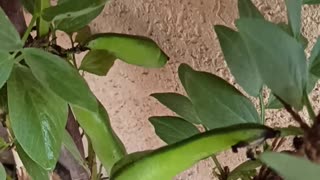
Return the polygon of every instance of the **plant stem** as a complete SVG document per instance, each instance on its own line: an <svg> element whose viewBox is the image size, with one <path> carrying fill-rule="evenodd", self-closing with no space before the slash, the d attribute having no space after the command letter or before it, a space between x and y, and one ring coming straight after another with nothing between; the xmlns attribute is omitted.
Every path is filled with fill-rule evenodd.
<svg viewBox="0 0 320 180"><path fill-rule="evenodd" d="M25 44L26 40L27 40L32 29L34 24L35 24L36 20L37 20L37 16L35 15L34 15L31 20L31 21L28 26L28 27L23 36L22 39L23 44Z"/></svg>
<svg viewBox="0 0 320 180"><path fill-rule="evenodd" d="M72 61L74 66L78 71L78 67L76 61L75 54L76 53L72 52ZM72 40L72 35L69 35L69 37L71 44L73 50L75 48L73 38Z"/></svg>
<svg viewBox="0 0 320 180"><path fill-rule="evenodd" d="M308 95L304 95L305 102L308 113L310 118L314 121L316 120L316 115L313 109L310 101Z"/></svg>
<svg viewBox="0 0 320 180"><path fill-rule="evenodd" d="M225 173L221 165L216 156L217 155L212 155L211 158L215 164L217 168L220 173L221 176L224 177L224 173Z"/></svg>
<svg viewBox="0 0 320 180"><path fill-rule="evenodd" d="M263 94L262 89L259 95L260 109L261 120L264 125L265 123L265 108Z"/></svg>
<svg viewBox="0 0 320 180"><path fill-rule="evenodd" d="M89 169L90 167L91 175L90 180L97 180L97 174L98 174L97 170L96 155L92 146L92 144L89 137L87 135L88 147L88 158L87 158Z"/></svg>

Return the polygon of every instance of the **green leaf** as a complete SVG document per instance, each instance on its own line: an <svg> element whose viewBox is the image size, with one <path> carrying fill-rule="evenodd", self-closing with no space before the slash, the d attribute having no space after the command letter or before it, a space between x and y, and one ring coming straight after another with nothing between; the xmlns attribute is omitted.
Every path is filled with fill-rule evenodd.
<svg viewBox="0 0 320 180"><path fill-rule="evenodd" d="M94 74L101 76L107 75L108 72L113 65L116 58L111 54L107 52L109 51L99 50L91 50L93 51L89 51L83 59L81 63L80 69L91 73Z"/></svg>
<svg viewBox="0 0 320 180"><path fill-rule="evenodd" d="M254 161L250 160L248 161L247 161L243 163L238 166L232 171L230 173L228 176L227 180L238 180L241 176L242 174L247 172L250 171L255 170L256 172L256 168L260 167L262 164L262 163L258 161Z"/></svg>
<svg viewBox="0 0 320 180"><path fill-rule="evenodd" d="M260 12L252 2L251 0L238 0L238 9L240 17L241 18L259 18L264 19L263 15Z"/></svg>
<svg viewBox="0 0 320 180"><path fill-rule="evenodd" d="M23 46L23 44L20 38L20 36L13 25L10 21L8 17L2 9L0 6L0 27L1 25L0 32L0 50L3 51L14 51L22 48Z"/></svg>
<svg viewBox="0 0 320 180"><path fill-rule="evenodd" d="M75 42L79 42L77 43L82 44L86 42L92 35L91 29L90 26L86 26L84 27L78 31L76 36L75 38Z"/></svg>
<svg viewBox="0 0 320 180"><path fill-rule="evenodd" d="M241 19L237 21L237 26L241 35L246 43L249 50L250 57L254 59L264 82L272 91L290 105L299 110L303 108L303 93L305 90L307 83L307 69L306 58L302 46L297 41L275 25L267 21L256 19ZM257 34L265 34L262 36L257 36Z"/></svg>
<svg viewBox="0 0 320 180"><path fill-rule="evenodd" d="M31 159L25 152L19 144L14 144L16 145L16 149L19 156L22 162L28 173L32 178L32 179L37 180L49 180L49 172L44 169Z"/></svg>
<svg viewBox="0 0 320 180"><path fill-rule="evenodd" d="M181 117L191 123L195 124L199 124L202 122L201 121L197 115L197 114L193 105L190 100L186 97L182 95L175 93L157 93L150 95L155 98L161 103L165 106L167 107Z"/></svg>
<svg viewBox="0 0 320 180"><path fill-rule="evenodd" d="M202 122L207 128L211 129L228 126L230 125L250 122L253 123L261 123L259 116L252 102L231 85L219 77L205 72L196 71L187 65L183 63L179 68L179 76L182 83L195 108L198 115Z"/></svg>
<svg viewBox="0 0 320 180"><path fill-rule="evenodd" d="M113 165L125 155L126 153L125 149L122 143L118 138L112 128L110 124L108 115L106 111L103 106L99 103L99 110L94 112L75 106L71 106L73 113L80 125L83 129L90 139L96 154L106 170L109 172Z"/></svg>
<svg viewBox="0 0 320 180"><path fill-rule="evenodd" d="M313 180L318 180L320 176L320 165L316 164L313 163L306 159L293 156L282 153L269 152L265 152L260 156L260 160L263 162L285 179L288 180L300 180L304 179Z"/></svg>
<svg viewBox="0 0 320 180"><path fill-rule="evenodd" d="M109 52L119 59L120 59L128 63L145 67L161 67L165 65L169 58L158 46L154 41L148 38L144 37L130 35L110 33L100 34L94 35L92 39L88 42L87 47L93 50L105 50Z"/></svg>
<svg viewBox="0 0 320 180"><path fill-rule="evenodd" d="M72 67L68 62L61 58L52 54L39 49L33 48L27 48L23 50L23 52L26 62L30 67L32 72L37 79L42 83L42 85L50 89L55 93L70 103L93 111L97 111L97 102L95 96L93 95L84 79L82 78L75 68Z"/></svg>
<svg viewBox="0 0 320 180"><path fill-rule="evenodd" d="M214 28L219 40L221 48L228 66L231 72L235 78L237 83L249 94L255 97L258 96L262 87L263 83L255 63L249 56L248 51L245 44L241 38L239 33L227 27L220 25L214 26ZM244 1L243 0L239 0L238 2Z"/></svg>
<svg viewBox="0 0 320 180"><path fill-rule="evenodd" d="M50 7L44 10L42 14L43 19L53 23L56 29L64 31L68 33L74 32L79 30L88 24L101 13L103 9L105 4L108 0L69 0L54 6Z"/></svg>
<svg viewBox="0 0 320 180"><path fill-rule="evenodd" d="M0 88L2 88L8 79L10 75L14 64L14 60L10 54L6 52L0 50Z"/></svg>
<svg viewBox="0 0 320 180"><path fill-rule="evenodd" d="M58 159L62 141L62 135L67 119L67 103L49 90L45 88L35 79L30 70L22 66L16 66L13 70L12 74L8 82L8 100L10 121L15 137L27 154L37 163L45 169L49 170L53 170Z"/></svg>
<svg viewBox="0 0 320 180"><path fill-rule="evenodd" d="M285 0L286 6L287 8L287 12L289 24L291 28L291 33L292 31L293 37L294 37L298 39L300 35L301 21L301 13L302 1L304 0Z"/></svg>
<svg viewBox="0 0 320 180"><path fill-rule="evenodd" d="M151 122L155 129L156 134L165 142L168 144L173 144L188 138L194 135L199 133L199 131L194 125L187 121L181 118L177 117L163 116L165 117L153 117L149 118L150 123Z"/></svg>
<svg viewBox="0 0 320 180"><path fill-rule="evenodd" d="M276 25L289 35L293 37L295 36L293 34L291 28L288 24L282 23L280 23ZM300 32L296 39L303 47L304 49L307 48L308 44L308 41L305 36L301 33Z"/></svg>
<svg viewBox="0 0 320 180"><path fill-rule="evenodd" d="M6 172L4 167L2 163L0 163L0 180L6 180Z"/></svg>
<svg viewBox="0 0 320 180"><path fill-rule="evenodd" d="M312 4L319 4L320 2L320 0L303 0L303 4L307 4L311 5Z"/></svg>
<svg viewBox="0 0 320 180"><path fill-rule="evenodd" d="M280 131L280 135L281 137L294 136L303 135L304 133L302 129L298 127L290 126L283 128L273 128L276 130Z"/></svg>
<svg viewBox="0 0 320 180"><path fill-rule="evenodd" d="M114 171L111 175L111 180L130 180L134 179L145 180L171 180L179 173L189 168L197 162L206 158L213 154L226 150L240 142L251 142L258 139L265 138L265 134L274 134L275 132L269 128L255 124L246 124L244 125L239 125L217 129L193 136L187 139L171 145L163 147L149 153L145 156L137 158L139 160L129 163L124 163L125 165L121 168L117 168L120 170ZM127 161L127 157L118 162Z"/></svg>
<svg viewBox="0 0 320 180"><path fill-rule="evenodd" d="M77 147L69 133L66 131L64 131L63 136L62 142L64 146L72 155L75 160L90 174L90 170L87 165L85 160L82 157Z"/></svg>

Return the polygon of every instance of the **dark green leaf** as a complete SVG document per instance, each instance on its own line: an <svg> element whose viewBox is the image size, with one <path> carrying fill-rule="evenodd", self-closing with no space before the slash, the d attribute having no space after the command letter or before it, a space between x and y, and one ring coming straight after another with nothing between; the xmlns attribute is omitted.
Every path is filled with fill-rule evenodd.
<svg viewBox="0 0 320 180"><path fill-rule="evenodd" d="M306 159L289 155L288 154L271 152L265 152L267 153L263 153L260 157L260 160L270 167L270 168L274 170L282 177L286 180L300 180L304 179L313 180L318 180L320 176L320 165L316 164L313 163Z"/></svg>
<svg viewBox="0 0 320 180"><path fill-rule="evenodd" d="M238 9L240 17L241 18L259 18L264 19L263 15L260 12L252 2L251 0L238 0Z"/></svg>
<svg viewBox="0 0 320 180"><path fill-rule="evenodd" d="M179 76L182 83L195 108L198 115L202 122L207 128L211 129L228 126L230 125L250 122L253 123L261 123L259 116L254 106L248 98L247 98L231 85L219 77L209 73L196 71L187 65L183 63L179 68Z"/></svg>
<svg viewBox="0 0 320 180"><path fill-rule="evenodd" d="M268 109L278 109L283 108L283 106L281 102L272 94L270 94L268 101L268 103L266 107Z"/></svg>
<svg viewBox="0 0 320 180"><path fill-rule="evenodd" d="M187 121L178 117L162 116L164 117L153 117L149 118L150 123L151 122L155 129L156 134L165 142L168 144L173 144L188 138L194 135L199 133L199 131L194 125Z"/></svg>
<svg viewBox="0 0 320 180"><path fill-rule="evenodd" d="M30 13L34 15L37 14L41 15L40 14L43 8L42 8L45 3L47 7L48 5L48 0L20 0L20 1L23 5L26 10Z"/></svg>
<svg viewBox="0 0 320 180"><path fill-rule="evenodd" d="M77 162L90 174L90 171L87 165L85 160L82 157L77 147L72 138L67 131L64 131L63 136L62 142L65 148L71 153L73 157L76 161Z"/></svg>
<svg viewBox="0 0 320 180"><path fill-rule="evenodd" d="M174 93L157 93L150 96L152 96L158 100L161 103L167 107L181 117L191 123L195 124L199 124L202 122L201 121L198 117L193 105L190 100L186 97L182 95Z"/></svg>
<svg viewBox="0 0 320 180"><path fill-rule="evenodd" d="M311 55L309 59L309 68L311 73L319 77L320 77L320 38L318 38L317 41L312 50Z"/></svg>
<svg viewBox="0 0 320 180"><path fill-rule="evenodd" d="M255 60L264 83L277 95L290 105L299 110L303 107L303 93L305 90L307 83L307 68L306 59L303 48L297 41L275 25L267 21L256 19L241 19L237 21L237 26L249 50L250 57L251 57ZM258 36L258 34L263 34L263 36Z"/></svg>
<svg viewBox="0 0 320 180"><path fill-rule="evenodd" d="M97 75L102 76L106 75L112 66L113 66L114 62L117 59L111 54L107 52L109 51L99 50L91 50L93 51L89 51L83 59L81 63L80 69Z"/></svg>
<svg viewBox="0 0 320 180"><path fill-rule="evenodd" d="M287 9L288 18L289 24L291 28L291 31L293 35L296 39L298 39L300 35L301 21L301 15L302 1L304 0L285 0L286 5Z"/></svg>
<svg viewBox="0 0 320 180"><path fill-rule="evenodd" d="M258 96L263 84L262 80L259 73L254 61L251 60L246 47L239 33L225 26L218 25L214 27L214 28L219 40L221 48L223 52L226 61L231 72L235 78L237 83L249 94L256 97ZM244 1L240 0L237 2ZM244 0L249 1L251 0Z"/></svg>
<svg viewBox="0 0 320 180"><path fill-rule="evenodd" d="M14 144L16 145L16 149L19 156L21 160L29 175L35 180L49 180L49 172L44 169L35 162L27 155L19 144Z"/></svg>
<svg viewBox="0 0 320 180"><path fill-rule="evenodd" d="M257 168L262 165L262 163L258 161L254 161L248 160L250 161L247 161L243 163L238 166L232 171L230 173L228 176L227 180L238 180L241 176L242 174L247 172L250 171L255 170L256 172L256 168Z"/></svg>
<svg viewBox="0 0 320 180"><path fill-rule="evenodd" d="M105 4L109 0L68 0L58 4L57 6L53 6L48 8L43 11L42 15L43 19L54 23L56 29L64 31L68 33L73 32L79 30L85 26L101 13Z"/></svg>
<svg viewBox="0 0 320 180"><path fill-rule="evenodd" d="M53 170L59 157L59 153L61 148L62 136L67 119L67 103L49 90L45 88L35 79L30 70L22 66L15 66L8 82L8 101L10 121L15 137L24 150L28 155L33 160L45 169L49 170Z"/></svg>
<svg viewBox="0 0 320 180"><path fill-rule="evenodd" d="M75 117L84 131L90 139L96 154L106 170L110 173L110 170L115 163L123 157L126 153L125 149L122 143L112 129L107 112L101 104L99 104L99 110L93 112L76 106L71 106Z"/></svg>
<svg viewBox="0 0 320 180"><path fill-rule="evenodd" d="M97 102L95 97L89 88L85 81L80 75L75 68L74 68L66 61L57 56L51 54L42 50L33 48L28 48L23 50L23 54L27 63L30 67L32 72L37 79L46 87L50 89L59 96L66 100L68 102L72 104L80 106L93 111L97 110Z"/></svg>
<svg viewBox="0 0 320 180"><path fill-rule="evenodd" d="M6 180L6 172L4 166L3 167L2 163L0 163L0 180Z"/></svg>
<svg viewBox="0 0 320 180"><path fill-rule="evenodd" d="M320 2L320 0L303 0L303 3L306 4L311 4L309 5L314 4L319 4Z"/></svg>
<svg viewBox="0 0 320 180"><path fill-rule="evenodd" d="M289 127L283 128L273 128L276 130L280 131L280 136L283 137L290 136L294 136L303 135L304 133L302 129L298 127L290 126Z"/></svg>
<svg viewBox="0 0 320 180"><path fill-rule="evenodd" d="M14 64L14 60L10 54L6 52L4 52L0 50L0 87L1 89L6 82L10 75Z"/></svg>
<svg viewBox="0 0 320 180"><path fill-rule="evenodd" d="M0 114L6 114L8 113L8 109L7 94L7 87L6 85L1 88L0 89Z"/></svg>
<svg viewBox="0 0 320 180"><path fill-rule="evenodd" d="M289 25L284 23L280 23L276 25L279 27L289 35L293 37L294 37L294 36ZM302 33L301 32L297 38L296 38L299 43L300 41L300 43L303 47L304 49L307 48L308 44L308 40L306 39Z"/></svg>
<svg viewBox="0 0 320 180"><path fill-rule="evenodd" d="M14 51L22 48L23 46L19 33L18 33L1 7L0 8L0 43L0 50L3 51Z"/></svg>
<svg viewBox="0 0 320 180"><path fill-rule="evenodd" d="M79 42L77 43L82 44L86 42L89 38L90 36L91 38L92 34L90 26L86 26L84 27L78 31L76 36L75 38L75 42Z"/></svg>
<svg viewBox="0 0 320 180"><path fill-rule="evenodd" d="M265 134L274 134L275 132L269 128L255 124L245 124L243 125L237 125L229 127L221 128L205 132L206 133L199 134L180 142L163 147L153 151L144 156L138 156L137 160L131 163L125 163L127 158L128 157L123 158L119 163L124 160L124 167L119 168L111 174L111 180L169 180L174 179L175 176L182 171L189 168L197 162L206 158L213 154L215 154L228 149L232 146L241 142L247 142L249 143L258 139L265 138ZM132 159L129 155L129 160Z"/></svg>
<svg viewBox="0 0 320 180"><path fill-rule="evenodd" d="M165 65L168 60L168 56L162 51L154 41L148 38L144 37L129 35L110 33L100 34L96 35L88 42L87 46L93 50L105 50L111 53L116 57L128 63L145 67L161 67Z"/></svg>

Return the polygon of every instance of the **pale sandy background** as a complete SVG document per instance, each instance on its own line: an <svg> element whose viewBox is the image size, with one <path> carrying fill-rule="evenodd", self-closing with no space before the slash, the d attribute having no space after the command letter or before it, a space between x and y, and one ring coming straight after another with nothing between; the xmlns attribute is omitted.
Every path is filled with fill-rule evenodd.
<svg viewBox="0 0 320 180"><path fill-rule="evenodd" d="M91 25L94 32L111 32L126 33L147 36L155 40L171 58L167 65L160 69L145 69L126 64L118 61L106 77L99 77L91 75L86 75L91 88L107 109L114 128L124 143L129 152L139 151L156 148L165 145L155 134L153 128L148 121L148 117L156 115L172 115L172 113L148 95L155 92L175 92L184 93L177 77L177 69L180 63L187 63L197 69L211 72L220 76L232 83L235 81L227 69L212 25L219 24L233 26L233 22L237 17L236 0L114 0L109 2L104 11ZM320 32L320 7L314 6L305 6L303 13L303 32L311 42L309 48L313 46L316 38ZM254 2L263 13L265 17L276 22L285 21L286 10L282 0L262 0ZM210 161L204 161L177 177L177 179L190 180L207 180L212 179L212 165ZM289 122L290 118L286 113L275 111L268 111L274 114L267 113L267 120L269 124L280 126ZM219 159L223 164L233 167L239 164L245 158L229 152L220 154ZM318 93L314 93L313 100L317 101L319 107Z"/></svg>

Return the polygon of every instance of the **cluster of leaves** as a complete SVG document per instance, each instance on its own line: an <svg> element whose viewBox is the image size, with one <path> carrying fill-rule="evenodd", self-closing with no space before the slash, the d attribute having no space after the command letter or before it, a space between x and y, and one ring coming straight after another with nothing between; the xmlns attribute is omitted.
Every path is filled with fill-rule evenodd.
<svg viewBox="0 0 320 180"><path fill-rule="evenodd" d="M236 81L250 97L260 99L260 116L250 100L237 89L221 78L213 74L194 70L186 64L181 64L178 71L180 80L187 94L187 97L177 93L158 93L151 95L179 116L172 116L150 117L150 121L153 125L158 136L167 143L175 145L190 141L190 137L198 136L200 132L198 127L202 126L207 131L212 132L220 128L231 129L238 124L258 124L263 125L265 121L264 115L265 109L263 94L267 87L272 91L266 108L273 109L285 108L293 117L293 119L299 123L300 127L274 128L280 130L282 137L296 135L302 135L305 144L312 138L319 139L320 137L311 133L314 129L317 133L320 129L316 129L319 123L319 118L314 113L309 100L308 95L313 89L320 76L319 70L320 50L320 39L318 39L311 52L311 56L307 59L304 51L309 42L301 33L301 8L303 4L316 4L320 1L285 0L289 23L282 22L277 24L267 21L250 0L238 0L238 7L240 18L236 20L237 31L225 26L219 25L214 26L226 62ZM220 180L245 179L268 179L264 177L260 177L255 168L267 165L285 179L291 180L306 179L319 179L320 166L311 162L319 162L315 156L311 157L306 147L302 148L303 153L307 158L300 158L282 153L270 152L277 149L271 145L266 144L263 153L258 156L258 160L249 160L230 172L220 167L214 156L212 157L216 164L219 171ZM308 126L297 113L304 107L308 110L312 126ZM207 144L194 143L192 147L199 153L205 151ZM228 143L228 139L220 138L219 143ZM314 150L319 147L313 144ZM238 130L244 128L239 125ZM278 138L273 142L277 143Z"/></svg>
<svg viewBox="0 0 320 180"><path fill-rule="evenodd" d="M107 112L91 91L84 79L80 74L80 70L102 76L107 74L116 59L132 64L145 67L163 67L169 59L153 40L143 37L129 35L110 33L92 35L88 29L87 24L100 14L108 0L59 0L57 5L51 7L50 0L20 0L27 11L32 15L32 19L23 37L21 38L2 9L0 7L0 66L1 112L2 121L8 129L10 136L4 150L13 147L18 154L30 176L34 179L44 180L49 179L49 175L55 168L62 146L70 151L82 165L86 167L86 163L81 156L65 127L68 119L69 108L80 125L91 144L95 153L108 173L112 166L127 153L122 143L112 129ZM56 34L58 30L65 32L70 38L73 46L68 49L64 49L56 43ZM80 67L77 66L74 54L89 50L82 61ZM37 32L34 38L30 32L35 28ZM6 175L1 167L1 177ZM75 38L72 34L78 34Z"/></svg>

